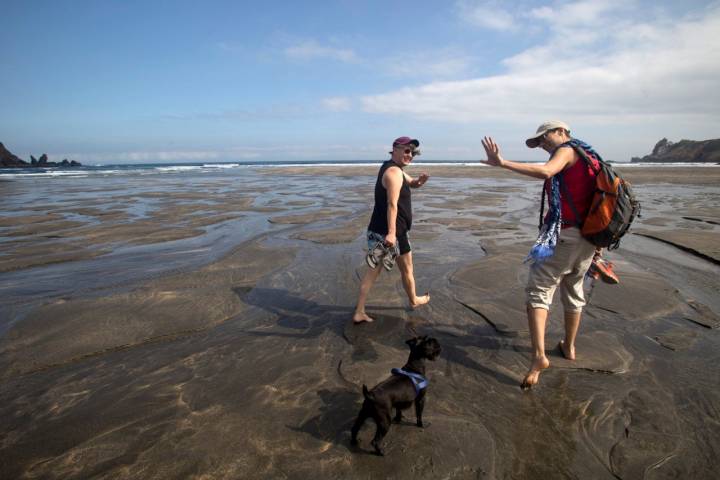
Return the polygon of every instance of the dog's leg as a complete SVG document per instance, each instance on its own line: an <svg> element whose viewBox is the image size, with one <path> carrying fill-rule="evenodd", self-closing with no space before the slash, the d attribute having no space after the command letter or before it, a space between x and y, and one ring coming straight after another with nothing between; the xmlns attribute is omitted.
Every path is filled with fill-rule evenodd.
<svg viewBox="0 0 720 480"><path fill-rule="evenodd" d="M401 423L402 419L402 413L400 408L396 408L396 414L393 421L396 423Z"/></svg>
<svg viewBox="0 0 720 480"><path fill-rule="evenodd" d="M381 446L382 440L387 433L389 429L390 425L390 416L388 415L386 416L379 416L375 418L377 426L375 436L371 443L375 449L376 454L380 456L384 456L384 452Z"/></svg>
<svg viewBox="0 0 720 480"><path fill-rule="evenodd" d="M418 396L415 401L416 421L418 427L422 428L424 427L422 419L422 415L424 407L425 394L425 390L422 390Z"/></svg>
<svg viewBox="0 0 720 480"><path fill-rule="evenodd" d="M367 408L364 403L360 411L356 420L351 430L351 445L357 445L357 436L362 426L365 421L370 415Z"/></svg>

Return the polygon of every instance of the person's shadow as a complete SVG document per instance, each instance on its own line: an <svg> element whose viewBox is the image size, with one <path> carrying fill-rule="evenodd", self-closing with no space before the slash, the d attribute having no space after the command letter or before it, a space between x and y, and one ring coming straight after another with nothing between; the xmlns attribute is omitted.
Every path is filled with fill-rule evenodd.
<svg viewBox="0 0 720 480"><path fill-rule="evenodd" d="M278 336L300 338L315 338L328 329L352 344L345 333L346 326L351 323L351 318L354 307L323 304L294 295L285 290L269 288L259 288L237 287L232 289L244 303L257 307L271 314L277 319L275 324L282 328L276 331L260 330L256 331L250 330L246 332L252 335L267 336ZM373 311L388 311L399 309L388 307L373 307ZM389 318L396 320L388 315L380 314L379 320Z"/></svg>
<svg viewBox="0 0 720 480"><path fill-rule="evenodd" d="M518 381L502 372L495 370L472 359L463 348L471 347L489 350L512 349L516 351L523 351L521 347L505 345L500 336L490 327L485 325L470 327L463 336L445 333L441 325L407 325L402 318L389 314L402 310L395 307L372 307L373 312L388 312L376 314L376 321L371 324L353 325L350 319L353 311L352 307L317 303L292 294L285 290L269 288L236 288L235 292L244 302L260 308L270 313L277 318L276 323L281 329L276 331L260 330L248 330L247 334L262 336L278 336L298 338L316 338L328 329L354 346L353 360L370 360L377 357L370 343L374 342L393 347L402 345L406 339L416 335L432 335L440 341L443 349L442 357L446 360L489 376L506 385L517 385Z"/></svg>
<svg viewBox="0 0 720 480"><path fill-rule="evenodd" d="M447 333L441 325L426 325L410 324L400 317L390 314L403 310L396 307L372 307L376 321L371 324L353 325L351 318L354 307L323 304L294 295L285 290L269 288L246 288L240 287L233 290L245 302L274 315L278 330L245 330L247 334L261 336L275 336L310 339L318 337L329 330L353 346L352 361L374 361L380 357L373 347L374 343L392 347L404 347L404 341L412 336L427 335L437 338L440 342L443 350L441 358L490 377L505 385L518 386L518 380L480 363L469 356L463 348L469 347L491 350L514 348L503 344L498 334L487 325L471 327L462 335ZM297 426L287 425L292 430L306 433L322 441L345 445L353 451L363 451L349 445L349 430L360 407L362 399L359 386L349 382L341 376L341 380L346 386L334 389L323 389L316 391L323 403L318 414Z"/></svg>

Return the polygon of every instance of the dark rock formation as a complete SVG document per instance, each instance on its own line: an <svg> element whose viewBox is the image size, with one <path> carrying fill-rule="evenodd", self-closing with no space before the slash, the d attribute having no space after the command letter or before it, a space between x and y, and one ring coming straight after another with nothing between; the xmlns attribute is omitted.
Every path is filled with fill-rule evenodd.
<svg viewBox="0 0 720 480"><path fill-rule="evenodd" d="M655 156L665 154L674 143L670 141L666 138L662 138L655 146L651 154Z"/></svg>
<svg viewBox="0 0 720 480"><path fill-rule="evenodd" d="M24 161L19 158L6 149L0 141L0 168L19 167L27 167L30 165Z"/></svg>
<svg viewBox="0 0 720 480"><path fill-rule="evenodd" d="M701 141L684 140L674 143L663 137L654 147L652 153L641 158L635 157L631 159L632 163L659 162L663 163L676 162L703 163L715 163L720 162L720 139L707 140Z"/></svg>
<svg viewBox="0 0 720 480"><path fill-rule="evenodd" d="M71 167L82 166L81 163L73 160L69 162L66 158L61 162L52 162L48 161L48 157L45 153L38 159L31 155L31 163L28 163L16 156L6 149L0 141L0 168L24 168L35 167L39 168L60 167Z"/></svg>

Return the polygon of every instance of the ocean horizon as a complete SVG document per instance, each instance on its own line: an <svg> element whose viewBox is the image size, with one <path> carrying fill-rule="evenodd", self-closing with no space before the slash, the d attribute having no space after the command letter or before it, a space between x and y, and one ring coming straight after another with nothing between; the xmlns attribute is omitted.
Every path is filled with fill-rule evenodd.
<svg viewBox="0 0 720 480"><path fill-rule="evenodd" d="M326 160L322 161L314 160L291 160L287 161L239 161L217 162L161 162L122 164L105 164L85 165L78 167L54 167L0 168L0 180L6 180L15 178L108 176L134 174L145 175L160 174L207 173L238 169L257 168L298 167L345 167L374 166L380 164L384 160ZM660 163L648 162L642 163L620 162L610 162L611 164L625 168L648 167L664 168L685 167L693 167L704 168L720 166L714 163L690 163L686 162L668 163ZM425 167L447 166L488 167L482 161L444 160L418 160L412 164ZM524 161L528 163L537 163L530 161Z"/></svg>

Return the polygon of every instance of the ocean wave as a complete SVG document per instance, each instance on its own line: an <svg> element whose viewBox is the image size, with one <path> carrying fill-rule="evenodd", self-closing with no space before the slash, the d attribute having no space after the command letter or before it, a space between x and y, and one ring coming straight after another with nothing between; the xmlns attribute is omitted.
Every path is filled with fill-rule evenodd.
<svg viewBox="0 0 720 480"><path fill-rule="evenodd" d="M88 177L88 171L51 171L33 172L23 171L21 172L4 172L0 173L0 178L7 178L30 177Z"/></svg>
<svg viewBox="0 0 720 480"><path fill-rule="evenodd" d="M235 163L231 163L233 164L204 164L203 163L202 168L216 168L220 169L229 168L236 168L241 166L242 165Z"/></svg>
<svg viewBox="0 0 720 480"><path fill-rule="evenodd" d="M201 170L203 166L190 165L192 166L176 165L171 166L163 167L155 167L156 170L164 172L170 172L177 171L177 172Z"/></svg>

